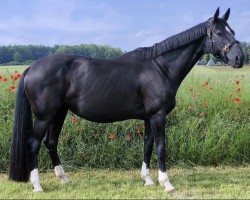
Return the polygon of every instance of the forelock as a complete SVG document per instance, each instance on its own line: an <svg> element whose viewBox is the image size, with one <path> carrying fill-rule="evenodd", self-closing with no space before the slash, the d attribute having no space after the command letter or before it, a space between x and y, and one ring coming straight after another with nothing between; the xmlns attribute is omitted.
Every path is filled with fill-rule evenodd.
<svg viewBox="0 0 250 200"><path fill-rule="evenodd" d="M225 27L226 31L227 31L233 35L235 35L235 34L234 30L230 27L228 23L225 23Z"/></svg>
<svg viewBox="0 0 250 200"><path fill-rule="evenodd" d="M225 20L221 19L220 19L215 23L219 26L223 26L221 27L225 28L226 31L235 36L235 32L234 31ZM211 23L212 18L211 17L210 22L211 24L212 22Z"/></svg>

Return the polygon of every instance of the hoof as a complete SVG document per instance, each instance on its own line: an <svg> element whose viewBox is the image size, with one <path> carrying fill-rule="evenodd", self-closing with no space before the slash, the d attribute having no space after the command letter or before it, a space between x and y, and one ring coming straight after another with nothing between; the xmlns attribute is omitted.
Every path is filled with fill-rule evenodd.
<svg viewBox="0 0 250 200"><path fill-rule="evenodd" d="M174 187L172 188L165 188L165 190L166 192L171 193L175 192L175 188Z"/></svg>
<svg viewBox="0 0 250 200"><path fill-rule="evenodd" d="M170 182L166 182L163 184L160 185L164 187L166 192L171 193L175 191L175 189Z"/></svg>
<svg viewBox="0 0 250 200"><path fill-rule="evenodd" d="M143 185L146 186L152 186L156 184L151 180L147 180L149 181L145 181L147 182Z"/></svg>
<svg viewBox="0 0 250 200"><path fill-rule="evenodd" d="M144 186L150 186L155 185L155 184L151 178L150 178L149 174L145 176L141 176L142 179L146 181L145 182Z"/></svg>
<svg viewBox="0 0 250 200"><path fill-rule="evenodd" d="M37 192L35 193L39 192L43 192L43 189L40 187L36 188L35 189L34 187L33 192Z"/></svg>
<svg viewBox="0 0 250 200"><path fill-rule="evenodd" d="M70 182L70 178L69 180L66 176L62 178L61 177L61 181L64 185L65 184Z"/></svg>

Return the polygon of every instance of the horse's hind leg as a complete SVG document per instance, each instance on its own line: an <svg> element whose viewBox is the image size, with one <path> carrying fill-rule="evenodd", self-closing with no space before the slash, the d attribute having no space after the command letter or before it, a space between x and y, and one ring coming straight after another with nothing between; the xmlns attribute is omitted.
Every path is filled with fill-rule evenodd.
<svg viewBox="0 0 250 200"><path fill-rule="evenodd" d="M33 191L35 192L39 192L43 191L42 186L41 188L38 170L38 156L42 140L44 137L50 123L50 121L49 119L45 119L41 120L42 119L36 119L34 123L33 133L28 142L30 155L30 167L31 171L30 176L30 181L33 185L34 189Z"/></svg>
<svg viewBox="0 0 250 200"><path fill-rule="evenodd" d="M47 149L52 161L53 167L54 167L56 176L64 183L66 183L70 181L66 176L60 161L57 150L58 141L59 135L61 131L63 125L68 109L63 107L63 108L60 109L55 118L55 119L50 125L45 137L44 143Z"/></svg>
<svg viewBox="0 0 250 200"><path fill-rule="evenodd" d="M151 158L154 141L152 130L150 125L149 121L145 120L144 126L145 126L144 146L144 161L142 165L141 172L141 177L144 181L145 179L145 186L155 185L154 184L154 183L150 176L149 172L150 162L150 158Z"/></svg>

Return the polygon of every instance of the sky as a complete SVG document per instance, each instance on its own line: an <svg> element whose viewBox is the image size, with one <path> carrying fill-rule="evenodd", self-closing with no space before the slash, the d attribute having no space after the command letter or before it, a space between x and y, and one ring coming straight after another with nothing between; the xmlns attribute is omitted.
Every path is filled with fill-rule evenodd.
<svg viewBox="0 0 250 200"><path fill-rule="evenodd" d="M62 45L72 45L87 44L108 45L125 51L129 51L139 47L150 46L167 38L207 20L214 15L217 8L220 7L220 17L224 14L228 8L231 8L231 13L228 22L236 33L236 39L243 42L250 42L250 0L0 0L0 46L15 45L43 45L47 46Z"/></svg>

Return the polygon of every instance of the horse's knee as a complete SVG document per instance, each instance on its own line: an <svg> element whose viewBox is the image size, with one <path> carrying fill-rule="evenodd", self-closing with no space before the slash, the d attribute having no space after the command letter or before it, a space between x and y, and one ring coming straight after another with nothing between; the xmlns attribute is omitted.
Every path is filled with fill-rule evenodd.
<svg viewBox="0 0 250 200"><path fill-rule="evenodd" d="M155 150L158 152L156 152L159 159L165 159L166 155L166 153L165 144L161 144L163 145L158 145L157 149Z"/></svg>
<svg viewBox="0 0 250 200"><path fill-rule="evenodd" d="M28 143L29 151L31 154L38 153L39 150L41 145L41 141L40 141L37 139L33 137L29 139Z"/></svg>
<svg viewBox="0 0 250 200"><path fill-rule="evenodd" d="M43 141L45 146L49 152L56 151L57 146L57 142L55 140L51 139L46 135L47 136L43 139L45 140Z"/></svg>
<svg viewBox="0 0 250 200"><path fill-rule="evenodd" d="M47 151L54 151L56 148L56 142L52 141L44 141L44 143L45 147L49 150Z"/></svg>

